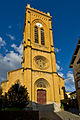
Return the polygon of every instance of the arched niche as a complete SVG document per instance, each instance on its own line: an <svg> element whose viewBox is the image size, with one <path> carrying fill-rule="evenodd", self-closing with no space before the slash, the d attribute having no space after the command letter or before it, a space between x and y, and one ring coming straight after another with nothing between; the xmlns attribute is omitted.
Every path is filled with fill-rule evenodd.
<svg viewBox="0 0 80 120"><path fill-rule="evenodd" d="M41 87L46 88L50 86L49 85L48 81L42 78L38 79L35 83L35 86L38 87L40 87L41 84ZM44 86L45 86L46 87L44 87Z"/></svg>

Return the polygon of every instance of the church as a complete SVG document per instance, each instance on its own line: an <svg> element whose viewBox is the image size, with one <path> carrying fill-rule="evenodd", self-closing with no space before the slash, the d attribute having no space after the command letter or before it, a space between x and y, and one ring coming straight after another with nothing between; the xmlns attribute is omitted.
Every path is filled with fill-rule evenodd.
<svg viewBox="0 0 80 120"><path fill-rule="evenodd" d="M49 12L47 13L43 13L43 12L30 7L30 6L28 3L26 8L25 15L24 25L23 34L23 51L22 64L22 68L14 70L7 72L7 81L2 82L1 85L3 93L8 92L8 91L13 84L18 83L27 88L29 95L30 102L31 101L40 104L49 104L54 103L54 102L60 106L60 101L64 99L64 90L65 86L64 83L64 79L60 76L58 74L56 68L56 63L54 47L53 42L53 34L51 22L52 17Z"/></svg>

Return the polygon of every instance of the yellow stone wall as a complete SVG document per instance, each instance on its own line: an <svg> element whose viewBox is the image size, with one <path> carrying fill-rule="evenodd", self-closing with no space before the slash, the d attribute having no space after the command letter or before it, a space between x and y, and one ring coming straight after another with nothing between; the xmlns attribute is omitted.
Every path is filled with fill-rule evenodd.
<svg viewBox="0 0 80 120"><path fill-rule="evenodd" d="M65 87L64 83L64 79L60 76L58 76L59 78L59 82L60 94L60 100L63 100L64 98Z"/></svg>
<svg viewBox="0 0 80 120"><path fill-rule="evenodd" d="M26 85L24 86L27 87L29 93L29 97L31 101L37 102L37 89L45 89L47 94L46 103L51 103L55 102L60 105L60 100L64 99L64 93L62 88L65 87L64 83L64 79L58 75L56 68L56 64L55 53L53 43L53 39L52 30L51 21L52 17L48 14L42 12L30 7L31 6L27 5L26 10L24 24L23 38L24 36L23 45L23 56L22 65L22 69L10 72L9 71L10 75L7 75L7 82L2 83L2 88L4 93L6 91L19 79L22 85ZM44 29L45 43L45 45L41 45L41 40L40 27L38 32L39 36L39 44L35 43L34 32L34 27L36 24L37 23L43 24L42 25ZM36 65L35 60L37 56L41 57L42 58L46 58L46 67L44 68L40 68ZM38 85L41 80L45 85L47 87L38 87ZM60 88L60 92L59 94L59 90ZM4 87L5 85L6 87L6 88Z"/></svg>
<svg viewBox="0 0 80 120"><path fill-rule="evenodd" d="M13 85L19 81L21 84L22 85L24 86L24 82L23 77L24 75L22 67L21 69L14 70L7 73L7 81L2 82L1 85L3 93L3 95L6 91L7 93L10 88L11 86L12 88L12 84Z"/></svg>

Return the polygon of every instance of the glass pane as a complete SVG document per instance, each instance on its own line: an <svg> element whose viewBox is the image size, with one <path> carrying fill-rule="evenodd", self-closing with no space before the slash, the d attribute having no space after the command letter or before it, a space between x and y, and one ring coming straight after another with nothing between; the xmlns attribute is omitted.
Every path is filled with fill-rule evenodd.
<svg viewBox="0 0 80 120"><path fill-rule="evenodd" d="M44 45L45 45L44 36L44 31L45 30L41 29L41 44Z"/></svg>
<svg viewBox="0 0 80 120"><path fill-rule="evenodd" d="M36 25L35 28L35 43L38 43L38 29Z"/></svg>

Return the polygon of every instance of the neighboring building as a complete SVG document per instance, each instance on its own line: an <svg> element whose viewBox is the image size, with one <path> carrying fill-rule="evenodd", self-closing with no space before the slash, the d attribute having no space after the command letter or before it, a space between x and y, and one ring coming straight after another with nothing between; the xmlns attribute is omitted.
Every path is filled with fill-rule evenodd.
<svg viewBox="0 0 80 120"><path fill-rule="evenodd" d="M74 77L75 81L75 84L77 96L79 108L79 112L80 110L80 38L79 38L76 48L72 57L71 63L70 64L70 68L73 68Z"/></svg>
<svg viewBox="0 0 80 120"><path fill-rule="evenodd" d="M54 47L53 43L53 39L51 21L52 18L48 12L47 14L33 8L31 8L29 4L28 4L26 8L25 18L24 25L23 38L24 36L23 45L23 55L22 68L20 69L14 70L7 73L7 81L3 82L2 82L1 86L4 93L8 91L11 86L17 82L18 82L26 87L27 87L29 93L29 97L31 101L40 103L41 104L47 104L55 102L60 106L60 102L63 98L64 100L64 87L65 87L64 83L64 79L60 76L58 74L56 68L56 63Z"/></svg>
<svg viewBox="0 0 80 120"><path fill-rule="evenodd" d="M72 92L66 92L67 97L71 99L76 99L77 95L76 96L76 91Z"/></svg>
<svg viewBox="0 0 80 120"><path fill-rule="evenodd" d="M70 98L70 93L73 93L71 92L66 92L67 97Z"/></svg>
<svg viewBox="0 0 80 120"><path fill-rule="evenodd" d="M74 99L73 100L77 98L76 91L72 92L68 95L70 95L70 99Z"/></svg>

